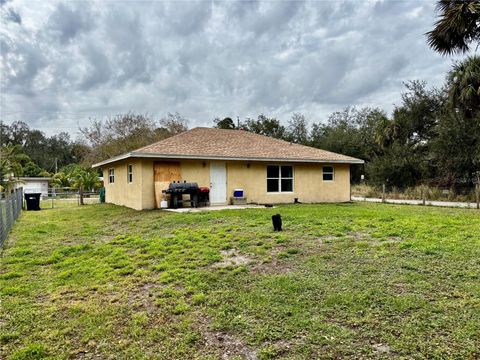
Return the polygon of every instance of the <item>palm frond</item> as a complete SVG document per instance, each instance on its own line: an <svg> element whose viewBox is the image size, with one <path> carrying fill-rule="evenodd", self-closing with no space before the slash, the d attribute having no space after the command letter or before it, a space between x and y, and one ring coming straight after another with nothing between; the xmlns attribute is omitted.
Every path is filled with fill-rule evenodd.
<svg viewBox="0 0 480 360"><path fill-rule="evenodd" d="M464 53L469 51L471 42L478 42L480 39L480 0L467 0L463 1L447 0L440 0L437 5L437 10L441 13L440 19L435 22L434 29L426 33L427 39L427 43L436 51L442 54Z"/></svg>

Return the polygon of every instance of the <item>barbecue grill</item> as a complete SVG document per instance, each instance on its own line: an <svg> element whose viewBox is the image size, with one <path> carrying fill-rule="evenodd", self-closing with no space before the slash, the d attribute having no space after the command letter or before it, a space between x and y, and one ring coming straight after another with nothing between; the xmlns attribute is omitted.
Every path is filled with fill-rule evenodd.
<svg viewBox="0 0 480 360"><path fill-rule="evenodd" d="M206 205L205 206L209 204L209 193L210 189L207 187L199 187L196 182L188 182L184 181L183 183L173 181L175 182L170 183L168 189L161 191L164 193L170 195L169 207L174 208L178 208L179 204L183 204L185 202L190 202L192 207L197 207L201 204ZM182 195L189 195L189 199L184 200Z"/></svg>

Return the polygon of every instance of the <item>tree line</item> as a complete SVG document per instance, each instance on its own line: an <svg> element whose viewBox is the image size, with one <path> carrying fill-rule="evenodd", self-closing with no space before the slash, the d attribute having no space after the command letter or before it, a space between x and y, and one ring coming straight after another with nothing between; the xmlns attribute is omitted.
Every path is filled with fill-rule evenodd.
<svg viewBox="0 0 480 360"><path fill-rule="evenodd" d="M390 187L404 188L419 184L430 184L459 189L465 188L469 189L480 182L480 56L472 55L454 64L441 88L428 88L426 82L414 81L406 83L401 104L396 106L390 118L382 109L348 107L331 115L326 122L313 123L310 129L304 115L294 114L285 128L278 120L261 115L256 119L251 119L235 124L231 118L214 119L215 127L233 129L238 128L360 158L366 160L365 169L357 167L352 170L352 181L358 182L362 172L365 172L367 183L374 185L384 184ZM428 46L443 55L463 54L480 45L480 0L439 0L437 4L438 18L432 30L426 33Z"/></svg>
<svg viewBox="0 0 480 360"><path fill-rule="evenodd" d="M57 135L49 136L38 130L30 128L25 122L18 121L8 125L0 121L0 188L11 188L18 177L52 177L52 185L57 187L92 190L100 186L98 170L91 169L91 165L102 160L127 152L174 135L187 130L188 120L178 113L170 113L165 117L157 121L147 114L135 114L131 112L110 117L104 120L91 119L88 126L79 128L79 135L77 139L71 140L70 135L63 132Z"/></svg>
<svg viewBox="0 0 480 360"><path fill-rule="evenodd" d="M426 184L459 189L464 188L472 189L480 174L480 57L472 56L452 67L442 88L429 88L425 82L413 81L406 83L401 103L395 107L391 117L382 109L366 107L362 108L348 107L329 116L326 122L314 122L311 126L302 114L294 113L285 127L277 118L260 115L255 119L250 118L235 123L230 117L213 119L214 127L226 129L240 129L288 141L344 154L365 160L365 167L357 166L352 169L352 182L359 182L363 173L369 185L379 185L384 184L390 187L404 188L421 184Z"/></svg>
<svg viewBox="0 0 480 360"><path fill-rule="evenodd" d="M331 114L327 120L310 123L301 113L295 113L285 125L277 118L261 114L257 117L235 122L229 117L213 119L214 127L226 129L241 129L259 134L360 158L366 161L365 167L355 166L352 170L352 181L359 182L363 173L368 184L402 188L422 184L459 188L473 188L480 170L480 56L470 56L463 61L456 63L446 77L445 84L440 88L433 88L421 81L413 81L406 83L401 103L395 107L391 117L381 108L361 108L349 107ZM10 125L1 124L2 154L0 164L1 178L9 172L19 176L47 176L55 172L55 161L65 178L71 178L71 182L62 182L65 186L75 183L74 177L64 173L70 164L80 164L86 170L94 163L141 147L187 130L189 121L177 112L157 121L147 115L128 113L108 118L104 121L92 119L89 126L80 129L80 136L73 142L66 132L49 137L38 130L30 129L25 123L17 122ZM6 159L12 159L13 168L5 165Z"/></svg>

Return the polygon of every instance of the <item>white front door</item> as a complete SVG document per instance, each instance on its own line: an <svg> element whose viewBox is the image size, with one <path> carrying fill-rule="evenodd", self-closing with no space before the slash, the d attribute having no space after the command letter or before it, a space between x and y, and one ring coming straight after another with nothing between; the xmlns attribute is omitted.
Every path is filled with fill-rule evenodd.
<svg viewBox="0 0 480 360"><path fill-rule="evenodd" d="M227 185L226 170L226 166L225 162L211 162L210 165L210 204L227 204Z"/></svg>

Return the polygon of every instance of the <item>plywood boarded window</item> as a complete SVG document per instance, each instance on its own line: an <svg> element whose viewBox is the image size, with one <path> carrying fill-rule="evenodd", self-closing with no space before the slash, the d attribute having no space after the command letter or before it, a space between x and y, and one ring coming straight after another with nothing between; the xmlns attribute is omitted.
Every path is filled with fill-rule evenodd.
<svg viewBox="0 0 480 360"><path fill-rule="evenodd" d="M154 175L155 195L155 199L156 207L159 208L160 207L160 203L163 197L162 190L167 189L170 183L174 181L180 181L181 177L180 162L175 162L158 161L154 163Z"/></svg>

